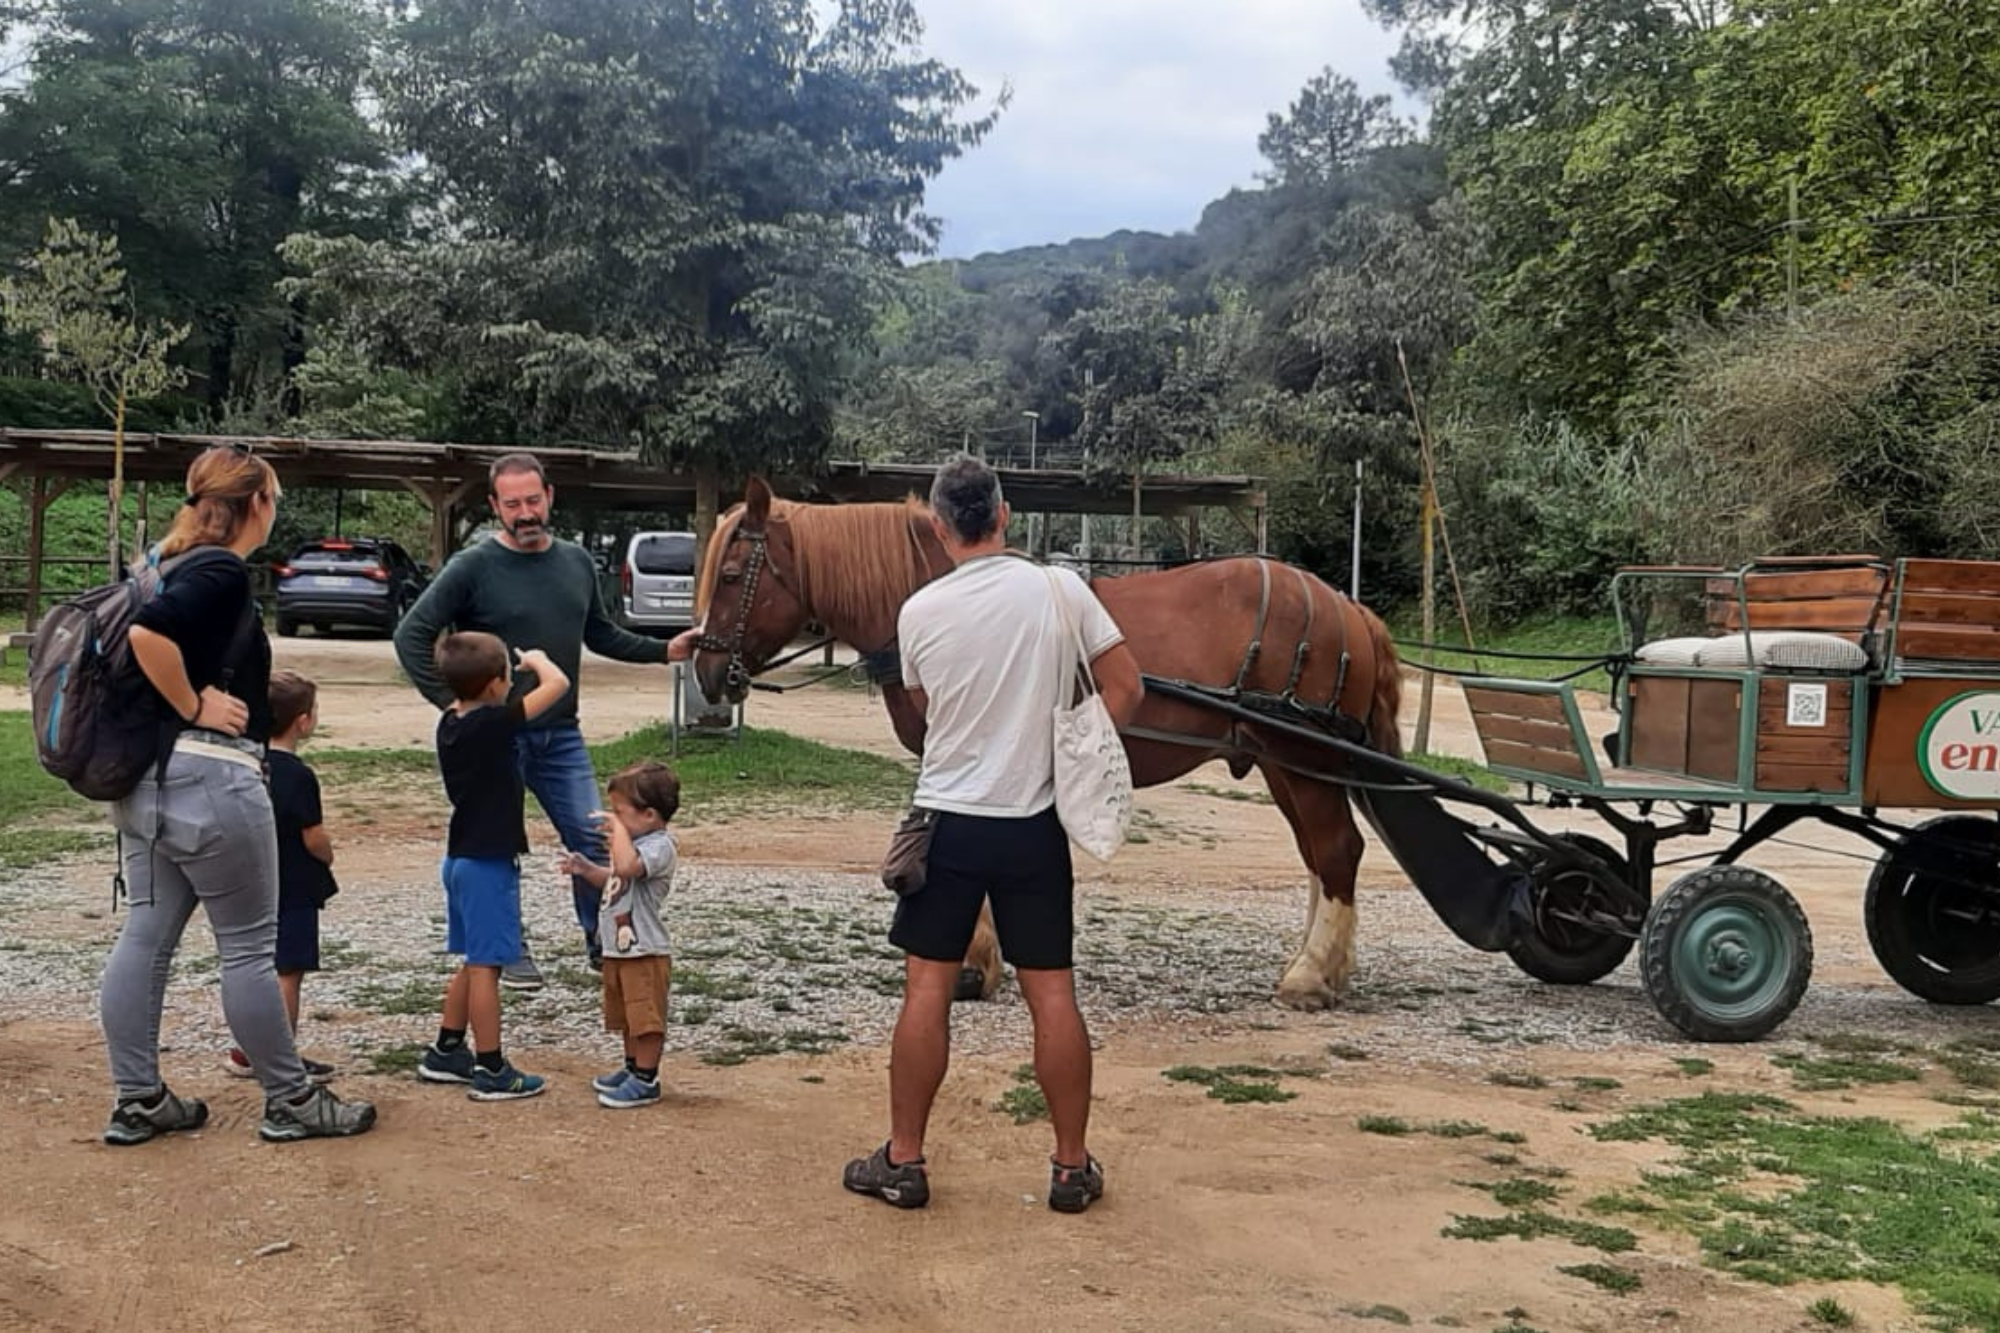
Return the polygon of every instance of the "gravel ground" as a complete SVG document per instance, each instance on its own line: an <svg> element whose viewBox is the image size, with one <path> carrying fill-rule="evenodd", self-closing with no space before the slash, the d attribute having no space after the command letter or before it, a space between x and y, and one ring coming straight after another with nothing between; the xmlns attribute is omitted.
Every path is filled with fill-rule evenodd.
<svg viewBox="0 0 2000 1333"><path fill-rule="evenodd" d="M1228 1031L1323 1030L1330 1044L1387 1064L1489 1065L1511 1048L1597 1052L1611 1048L1688 1055L1716 1050L1677 1039L1642 992L1633 960L1596 986L1564 989L1530 980L1503 957L1463 947L1410 891L1362 891L1359 971L1346 1002L1330 1014L1293 1014L1270 999L1300 921L1296 895L1262 892L1213 895L1200 901L1091 889L1080 902L1079 982L1082 1001L1100 1041L1142 1029L1153 1039L1200 1041ZM669 1057L727 1063L785 1052L814 1053L886 1042L900 991L899 957L885 942L892 902L872 878L819 871L688 865L668 908L677 947ZM389 1069L431 1034L444 977L442 900L430 876L413 874L389 881L376 874L333 900L322 920L326 971L307 980L305 1045L319 1055ZM121 917L109 917L102 863L69 860L14 873L0 911L0 1022L30 1018L92 1020L98 976ZM1818 941L1819 978L1777 1038L1781 1044L1847 1031L1923 1046L1990 1029L1991 1012L1926 1007L1884 980L1856 935L1834 930ZM506 997L509 1048L557 1047L582 1053L613 1048L599 1027L597 977L586 969L564 892L533 881L523 891L531 935L550 985L539 993ZM171 1049L220 1052L229 1043L214 996L216 968L211 939L197 919L177 960L162 1041ZM993 1002L955 1008L955 1043L967 1052L1026 1051L1030 1027L1017 991L1008 985ZM429 864L414 846L410 864Z"/></svg>

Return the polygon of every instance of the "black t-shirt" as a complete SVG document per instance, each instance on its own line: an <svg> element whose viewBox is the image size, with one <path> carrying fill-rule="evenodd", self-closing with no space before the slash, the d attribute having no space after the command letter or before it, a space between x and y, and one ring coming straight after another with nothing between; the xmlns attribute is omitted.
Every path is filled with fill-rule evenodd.
<svg viewBox="0 0 2000 1333"><path fill-rule="evenodd" d="M452 808L446 849L450 856L508 860L528 851L524 819L524 787L516 759L514 738L526 721L522 704L515 700L502 704L479 706L461 714L447 708L440 717L435 744L440 771Z"/></svg>
<svg viewBox="0 0 2000 1333"><path fill-rule="evenodd" d="M304 845L302 831L323 824L320 789L315 773L290 751L274 749L269 752L268 779L278 841L280 910L317 909L338 891L330 867L311 854Z"/></svg>
<svg viewBox="0 0 2000 1333"><path fill-rule="evenodd" d="M241 558L223 547L204 547L187 554L183 562L164 577L155 595L141 606L132 622L171 639L181 651L190 683L198 695L207 686L223 687L246 705L248 716L243 735L254 741L267 742L271 731L268 693L272 654L260 621L252 625L247 645L233 663L224 659L242 624L245 608L252 605L252 588L247 567ZM163 721L182 720L162 695L157 698Z"/></svg>

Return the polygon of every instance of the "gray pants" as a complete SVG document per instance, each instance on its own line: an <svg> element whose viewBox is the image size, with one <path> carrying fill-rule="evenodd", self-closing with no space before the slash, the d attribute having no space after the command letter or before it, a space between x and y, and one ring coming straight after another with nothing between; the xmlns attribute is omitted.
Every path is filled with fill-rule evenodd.
<svg viewBox="0 0 2000 1333"><path fill-rule="evenodd" d="M129 892L129 914L103 975L100 1003L112 1074L120 1097L151 1097L159 1088L159 1033L164 997L174 954L198 900L204 907L218 946L223 1012L238 1046L244 1051L268 1096L297 1097L310 1087L292 1035L274 967L278 873L274 820L267 787L257 770L220 759L175 750L160 782L150 775L112 809L114 822L123 836L124 870Z"/></svg>

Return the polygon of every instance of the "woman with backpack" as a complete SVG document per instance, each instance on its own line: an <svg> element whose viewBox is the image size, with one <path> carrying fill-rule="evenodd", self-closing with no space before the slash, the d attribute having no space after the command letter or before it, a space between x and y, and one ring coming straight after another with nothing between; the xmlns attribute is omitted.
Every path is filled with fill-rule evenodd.
<svg viewBox="0 0 2000 1333"><path fill-rule="evenodd" d="M159 1073L159 1032L166 982L182 933L198 902L207 913L219 954L223 1011L237 1046L247 1054L266 1095L260 1137L275 1141L358 1134L375 1124L373 1105L342 1101L310 1082L293 1040L274 966L278 873L274 819L264 771L271 652L256 610L246 558L267 541L281 490L270 464L234 447L214 447L201 454L188 470L186 499L154 556L164 564L160 588L135 613L129 633L130 654L155 696L163 736L160 759L112 809L122 843L130 912L102 978L100 1013L118 1098L103 1140L114 1145L138 1144L165 1132L199 1129L209 1117L206 1103L168 1090Z"/></svg>

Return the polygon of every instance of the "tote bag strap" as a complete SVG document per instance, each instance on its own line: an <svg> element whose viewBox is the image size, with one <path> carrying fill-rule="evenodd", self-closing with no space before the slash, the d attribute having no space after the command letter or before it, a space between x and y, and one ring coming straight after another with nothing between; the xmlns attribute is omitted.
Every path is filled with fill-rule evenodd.
<svg viewBox="0 0 2000 1333"><path fill-rule="evenodd" d="M1079 674L1088 686L1087 696L1098 692L1081 634L1081 628L1072 615L1064 592L1054 569L1044 568L1045 575L1049 582L1058 617L1063 630L1065 667L1062 678L1072 690Z"/></svg>

